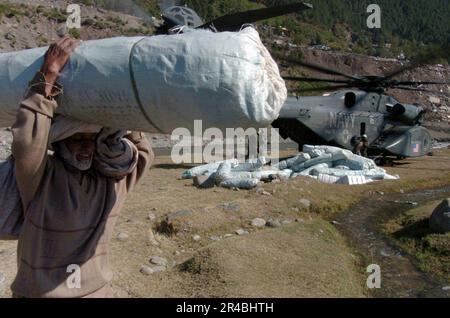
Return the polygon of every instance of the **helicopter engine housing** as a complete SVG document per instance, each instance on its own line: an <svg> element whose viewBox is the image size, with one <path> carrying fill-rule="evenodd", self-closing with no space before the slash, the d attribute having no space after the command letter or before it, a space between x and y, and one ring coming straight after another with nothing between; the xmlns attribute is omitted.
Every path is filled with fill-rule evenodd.
<svg viewBox="0 0 450 318"><path fill-rule="evenodd" d="M392 116L394 120L397 120L402 122L406 124L417 124L425 110L421 107L413 105L396 103L390 110Z"/></svg>

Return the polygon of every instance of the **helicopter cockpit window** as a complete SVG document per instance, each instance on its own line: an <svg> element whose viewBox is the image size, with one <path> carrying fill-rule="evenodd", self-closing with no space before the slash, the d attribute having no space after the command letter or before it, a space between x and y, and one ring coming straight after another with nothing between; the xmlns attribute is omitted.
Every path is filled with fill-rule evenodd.
<svg viewBox="0 0 450 318"><path fill-rule="evenodd" d="M356 94L352 92L349 92L345 94L345 105L348 109L349 108L353 107L356 103Z"/></svg>
<svg viewBox="0 0 450 318"><path fill-rule="evenodd" d="M360 129L360 135L362 136L366 134L366 124L364 121L362 124L361 122Z"/></svg>

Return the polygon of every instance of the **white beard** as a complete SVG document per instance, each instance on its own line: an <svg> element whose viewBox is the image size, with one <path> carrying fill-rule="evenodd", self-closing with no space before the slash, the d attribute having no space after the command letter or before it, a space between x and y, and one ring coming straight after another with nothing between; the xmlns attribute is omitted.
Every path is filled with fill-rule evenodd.
<svg viewBox="0 0 450 318"><path fill-rule="evenodd" d="M90 169L92 165L92 158L89 160L85 160L81 161L77 160L76 155L73 154L69 151L64 142L59 142L56 147L56 151L59 155L64 161L65 162L75 168L81 171L86 171Z"/></svg>

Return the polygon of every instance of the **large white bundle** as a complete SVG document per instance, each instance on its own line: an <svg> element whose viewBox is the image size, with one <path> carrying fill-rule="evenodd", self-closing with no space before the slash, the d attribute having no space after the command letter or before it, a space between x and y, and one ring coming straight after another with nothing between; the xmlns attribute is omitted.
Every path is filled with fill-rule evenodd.
<svg viewBox="0 0 450 318"><path fill-rule="evenodd" d="M208 31L193 31L178 35L145 37L124 37L83 42L77 49L61 76L60 81L64 88L64 94L58 112L81 120L106 126L154 132L171 133L175 128L184 127L193 130L194 120L203 120L203 129L210 127L226 128L239 127L245 128L266 126L278 117L279 112L286 99L287 91L276 64L262 43L257 32L251 27L238 32L215 33ZM0 127L13 124L18 104L26 90L28 82L43 62L43 56L47 48L39 48L17 52L0 54Z"/></svg>

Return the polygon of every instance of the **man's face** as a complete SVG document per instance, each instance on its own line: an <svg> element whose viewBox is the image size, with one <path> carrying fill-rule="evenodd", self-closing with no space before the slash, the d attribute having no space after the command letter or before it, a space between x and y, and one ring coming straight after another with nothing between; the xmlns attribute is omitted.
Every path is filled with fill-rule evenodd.
<svg viewBox="0 0 450 318"><path fill-rule="evenodd" d="M62 153L63 158L70 164L76 168L83 171L90 169L93 159L94 154L96 150L96 140L97 134L93 133L78 133L64 140L63 142L67 151L63 150Z"/></svg>

